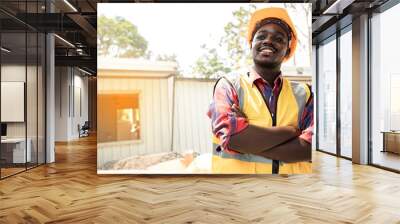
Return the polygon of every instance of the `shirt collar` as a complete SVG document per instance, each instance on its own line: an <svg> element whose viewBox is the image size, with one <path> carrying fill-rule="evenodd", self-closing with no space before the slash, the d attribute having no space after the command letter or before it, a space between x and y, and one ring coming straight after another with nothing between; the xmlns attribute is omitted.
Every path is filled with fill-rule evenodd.
<svg viewBox="0 0 400 224"><path fill-rule="evenodd" d="M261 77L254 69L255 68L251 68L249 74L249 80L252 84L253 85L257 80L261 80L264 83L272 88L274 88L276 86L280 86L282 82L282 74L280 73L276 78L274 81L274 86L271 87L268 82Z"/></svg>

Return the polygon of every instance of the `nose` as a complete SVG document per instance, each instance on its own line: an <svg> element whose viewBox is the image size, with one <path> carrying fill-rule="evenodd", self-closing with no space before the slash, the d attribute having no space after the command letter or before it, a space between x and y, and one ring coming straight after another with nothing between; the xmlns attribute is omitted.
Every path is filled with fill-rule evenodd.
<svg viewBox="0 0 400 224"><path fill-rule="evenodd" d="M271 35L267 35L262 41L263 46L264 45L268 45L272 46L273 44L272 36Z"/></svg>

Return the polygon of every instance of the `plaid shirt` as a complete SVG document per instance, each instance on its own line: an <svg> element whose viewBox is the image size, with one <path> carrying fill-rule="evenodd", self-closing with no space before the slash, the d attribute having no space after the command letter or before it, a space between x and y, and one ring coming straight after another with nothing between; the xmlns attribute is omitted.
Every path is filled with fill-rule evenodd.
<svg viewBox="0 0 400 224"><path fill-rule="evenodd" d="M207 115L212 119L212 130L216 137L220 139L222 148L226 150L231 136L245 129L248 125L246 118L241 117L237 117L231 108L233 104L239 105L238 95L235 90L226 80L223 79L218 82L214 93L214 97L211 103ZM274 86L272 87L258 74L251 68L249 75L250 80L253 85L256 85L263 95L265 99L268 99L268 103L267 107L269 108L270 112L275 114L278 96L279 96L282 86L282 77L280 74L274 82ZM312 94L306 104L299 123L299 129L302 130L302 134L298 136L311 144L311 141L313 133L313 96Z"/></svg>

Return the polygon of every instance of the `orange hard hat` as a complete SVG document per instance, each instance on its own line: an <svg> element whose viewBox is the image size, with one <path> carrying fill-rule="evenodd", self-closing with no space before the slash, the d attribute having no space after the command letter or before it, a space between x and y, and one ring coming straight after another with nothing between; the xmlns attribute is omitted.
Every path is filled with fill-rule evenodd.
<svg viewBox="0 0 400 224"><path fill-rule="evenodd" d="M251 17L248 28L248 32L247 39L250 46L252 46L251 42L252 44L253 37L256 31L256 25L263 20L270 18L273 19L278 19L286 23L291 30L291 39L289 45L290 50L289 54L285 57L285 61L289 59L294 53L297 45L297 35L295 27L287 12L285 8L270 7L272 8L265 8L257 10L251 15Z"/></svg>

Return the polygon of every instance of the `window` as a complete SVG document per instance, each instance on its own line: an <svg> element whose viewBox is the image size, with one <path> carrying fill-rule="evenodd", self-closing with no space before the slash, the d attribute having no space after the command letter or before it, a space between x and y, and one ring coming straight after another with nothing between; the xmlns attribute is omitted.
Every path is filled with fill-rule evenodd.
<svg viewBox="0 0 400 224"><path fill-rule="evenodd" d="M317 137L318 144L317 149L332 153L336 153L336 80L336 36L333 36L324 43L319 46L318 51L318 94L318 130Z"/></svg>
<svg viewBox="0 0 400 224"><path fill-rule="evenodd" d="M350 158L352 157L352 37L351 26L343 31L340 37L340 152L341 156L344 156Z"/></svg>
<svg viewBox="0 0 400 224"><path fill-rule="evenodd" d="M0 145L0 179L45 163L45 66L44 68L46 55L45 49L46 41L45 34L31 27L27 26L4 12L0 12L1 20L9 22L0 24L0 68L1 72L0 79L1 100L0 111L0 123L7 128L7 133L3 133L4 135ZM27 13L36 13L43 12L40 6L43 5L44 1L34 1L28 2L18 1L18 7L10 7L18 15L23 17ZM1 1L0 6L15 6L15 3Z"/></svg>
<svg viewBox="0 0 400 224"><path fill-rule="evenodd" d="M398 53L400 50L400 45L398 44L397 31L392 28L397 26L398 21L400 21L400 5L397 5L379 14L375 14L371 19L372 42L371 55L372 64L371 79L371 109L370 114L372 123L371 127L372 153L372 163L378 165L397 170L400 170L400 105L398 97L400 94L400 65L398 61Z"/></svg>
<svg viewBox="0 0 400 224"><path fill-rule="evenodd" d="M390 130L394 130L395 131L400 130L400 101L398 97L400 94L400 73L398 74L391 74L390 79L390 105L389 103L390 109L389 111L390 115L389 119L390 121Z"/></svg>
<svg viewBox="0 0 400 224"><path fill-rule="evenodd" d="M132 108L123 108L121 109L117 109L117 140L128 140L133 139L135 140L140 139L140 128L139 115L139 111L136 107L136 109Z"/></svg>
<svg viewBox="0 0 400 224"><path fill-rule="evenodd" d="M141 140L141 133L139 101L140 97L139 93L132 93L130 94L99 94L98 100L99 106L99 118L102 122L99 123L98 136L98 141L101 142L129 141L130 140Z"/></svg>

